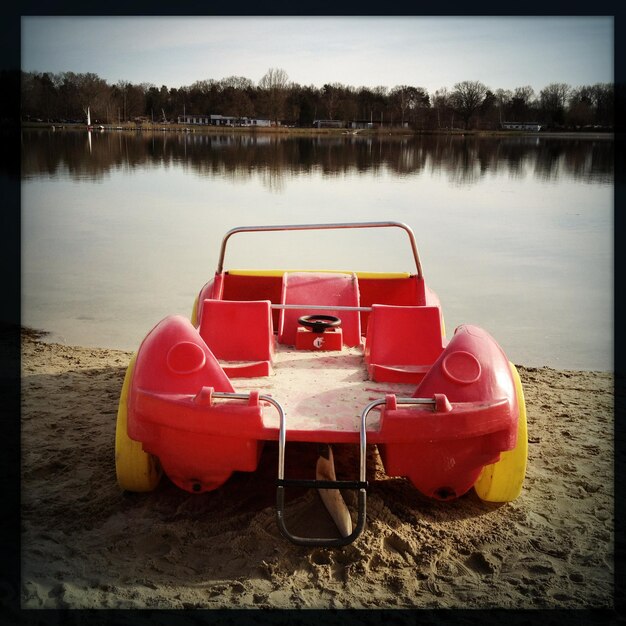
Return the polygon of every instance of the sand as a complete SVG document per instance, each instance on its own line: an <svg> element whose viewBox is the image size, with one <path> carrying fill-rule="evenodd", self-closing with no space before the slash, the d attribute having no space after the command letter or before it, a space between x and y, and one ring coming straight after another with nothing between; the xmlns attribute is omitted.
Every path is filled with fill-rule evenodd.
<svg viewBox="0 0 626 626"><path fill-rule="evenodd" d="M500 506L481 502L473 491L453 502L435 502L420 495L405 479L385 476L375 446L368 447L368 493L367 528L355 543L340 549L298 547L281 537L275 521L276 444L267 444L258 472L236 474L216 492L194 495L180 490L165 477L154 492L142 494L121 493L115 480L114 439L118 399L130 352L69 346L44 342L33 332L22 333L21 608L45 608L324 608L428 608L609 609L614 606L614 420L613 373L558 370L518 366L526 396L530 444L527 477L520 498ZM322 533L334 528L316 492L301 491L288 504L291 523L312 525ZM358 452L350 446L334 446L338 475L349 473L358 466ZM288 460L287 475L295 462L314 471L317 449L309 444L292 444L294 460Z"/></svg>

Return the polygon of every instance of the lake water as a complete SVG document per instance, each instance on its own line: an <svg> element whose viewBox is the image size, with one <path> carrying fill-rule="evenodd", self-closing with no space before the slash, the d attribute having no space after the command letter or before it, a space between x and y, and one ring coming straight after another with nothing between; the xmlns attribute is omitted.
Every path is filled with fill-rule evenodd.
<svg viewBox="0 0 626 626"><path fill-rule="evenodd" d="M601 138L564 139L547 137L480 138L442 136L369 138L357 135L312 138L292 136L108 131L103 132L27 130L22 132L22 324L50 331L50 340L71 344L136 350L146 333L168 313L190 314L197 291L215 273L223 234L234 226L391 220L405 222L414 230L427 283L441 298L448 335L461 323L474 323L490 331L514 363L570 369L613 369L613 140ZM400 229L252 234L237 235L228 244L226 268L327 268L411 271L414 267L406 234Z"/></svg>

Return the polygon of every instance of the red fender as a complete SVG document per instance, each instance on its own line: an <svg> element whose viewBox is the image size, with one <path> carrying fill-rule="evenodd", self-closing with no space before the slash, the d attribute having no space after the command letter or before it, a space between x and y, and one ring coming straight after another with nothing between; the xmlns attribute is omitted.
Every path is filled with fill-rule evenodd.
<svg viewBox="0 0 626 626"><path fill-rule="evenodd" d="M443 500L455 498L468 491L476 481L484 465L496 462L503 451L513 449L516 443L518 410L515 387L508 360L501 348L487 332L475 326L465 325L457 328L453 337L417 388L413 397L428 398L444 393L451 405L460 404L458 413L435 415L422 410L405 408L387 412L387 417L395 422L394 426L405 424L406 443L392 443L379 445L386 472L390 475L407 476L417 489L431 497ZM433 437L424 436L424 426L442 424L442 428L432 429ZM499 417L494 420L494 409Z"/></svg>

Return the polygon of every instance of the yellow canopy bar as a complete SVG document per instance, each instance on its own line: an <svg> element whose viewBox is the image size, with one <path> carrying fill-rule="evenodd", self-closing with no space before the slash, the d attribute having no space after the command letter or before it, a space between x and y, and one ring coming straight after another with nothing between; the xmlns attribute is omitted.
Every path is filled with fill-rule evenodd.
<svg viewBox="0 0 626 626"><path fill-rule="evenodd" d="M280 276L288 272L324 272L333 273L352 274L352 271L330 270L258 270L236 269L227 270L227 274L241 276L263 276L265 277ZM411 274L407 272L370 272L356 271L355 273L359 279L403 279L410 278Z"/></svg>

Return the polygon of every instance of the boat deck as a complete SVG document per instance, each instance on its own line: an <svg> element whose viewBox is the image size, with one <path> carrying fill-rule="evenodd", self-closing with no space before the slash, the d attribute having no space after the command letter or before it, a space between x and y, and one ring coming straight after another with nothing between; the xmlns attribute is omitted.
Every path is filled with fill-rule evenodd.
<svg viewBox="0 0 626 626"><path fill-rule="evenodd" d="M393 393L400 397L413 396L416 384L380 383L369 380L362 348L344 348L340 351L308 351L277 344L273 365L273 374L267 377L231 379L237 393L258 390L261 394L270 395L282 405L286 415L286 429L292 439L307 441L320 441L319 434L326 433L334 441L358 442L361 412L373 400L384 398L386 394ZM273 430L279 428L279 418L274 408L270 406L264 412L263 419L265 428ZM367 422L367 431L373 433L379 431L379 411L373 410Z"/></svg>

